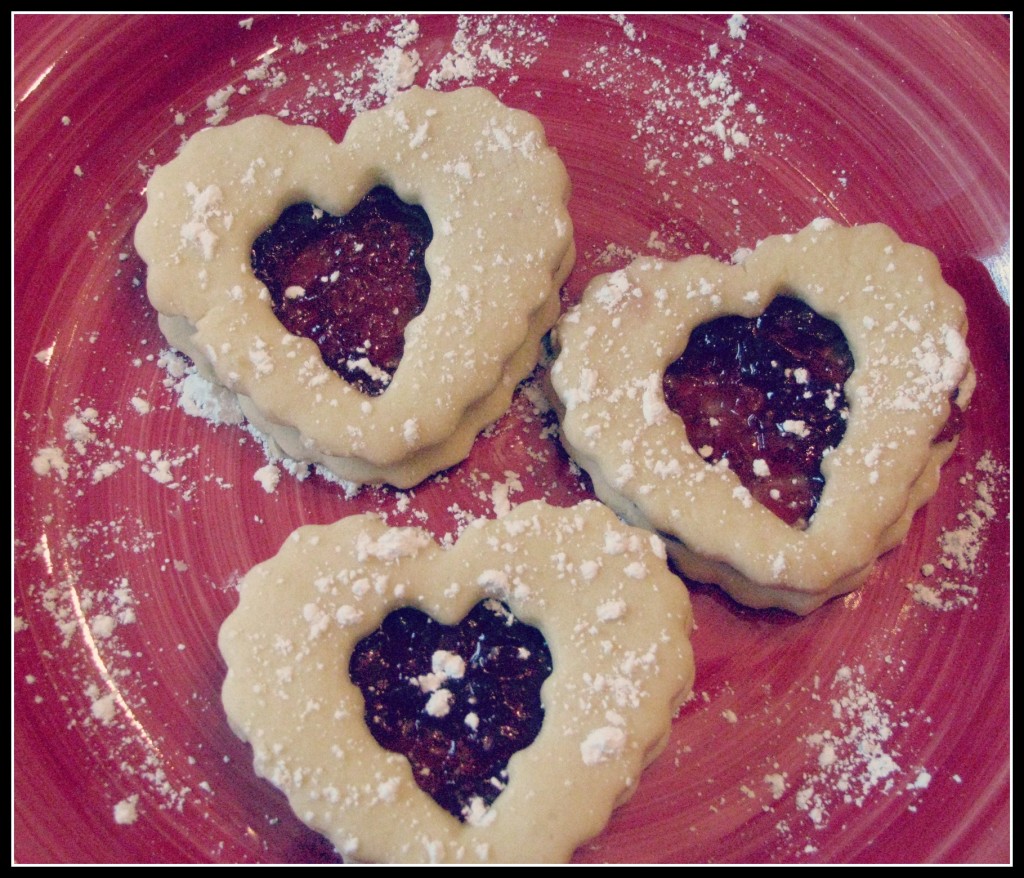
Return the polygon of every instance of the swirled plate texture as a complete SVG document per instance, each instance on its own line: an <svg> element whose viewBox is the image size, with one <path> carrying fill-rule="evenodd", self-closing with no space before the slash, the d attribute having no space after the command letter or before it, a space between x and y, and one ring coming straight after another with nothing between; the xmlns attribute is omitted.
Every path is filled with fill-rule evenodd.
<svg viewBox="0 0 1024 878"><path fill-rule="evenodd" d="M338 140L355 114L413 83L442 89L478 84L539 117L569 170L579 258L563 292L563 308L577 301L588 279L641 255L726 257L770 234L797 230L821 215L847 224L880 221L938 254L946 278L966 299L978 390L936 499L917 515L906 543L882 559L863 589L805 617L740 608L713 588L693 586L697 688L674 722L668 747L602 834L575 854L578 862L771 863L1008 862L1010 746L1009 447L1009 21L1001 16L318 17L20 16L14 17L14 332L13 859L22 863L337 863L332 847L293 817L283 797L252 773L250 752L228 729L221 707L217 629L235 604L237 579L296 527L369 510L451 540L468 521L535 497L566 506L592 494L560 449L554 419L541 403L540 372L520 389L510 412L479 438L468 461L410 491L370 487L353 494L315 474L300 481L244 430L182 409L199 398L181 360L168 355L144 292L145 271L131 244L149 172L198 129L262 112L324 127Z"/></svg>

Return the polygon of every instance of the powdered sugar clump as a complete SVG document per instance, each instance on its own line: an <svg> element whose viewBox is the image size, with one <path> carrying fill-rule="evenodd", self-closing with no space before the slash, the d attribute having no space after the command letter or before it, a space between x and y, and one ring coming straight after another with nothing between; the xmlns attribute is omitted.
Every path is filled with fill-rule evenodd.
<svg viewBox="0 0 1024 878"><path fill-rule="evenodd" d="M588 766L595 765L614 758L626 747L627 737L625 731L617 725L609 725L592 730L580 745L580 750L583 763Z"/></svg>
<svg viewBox="0 0 1024 878"><path fill-rule="evenodd" d="M113 814L115 823L122 825L129 825L135 823L138 817L138 809L137 809L139 798L138 794L133 794L115 805Z"/></svg>
<svg viewBox="0 0 1024 878"><path fill-rule="evenodd" d="M276 489L280 479L280 471L273 463L269 463L258 469L254 474L254 479L259 482L263 489L267 493L273 493Z"/></svg>

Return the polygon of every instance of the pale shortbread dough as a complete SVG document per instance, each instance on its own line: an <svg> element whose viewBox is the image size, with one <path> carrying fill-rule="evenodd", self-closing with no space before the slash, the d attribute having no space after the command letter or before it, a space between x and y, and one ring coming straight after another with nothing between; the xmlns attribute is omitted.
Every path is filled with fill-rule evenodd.
<svg viewBox="0 0 1024 878"><path fill-rule="evenodd" d="M560 509L535 500L518 506L501 519L475 522L451 548L442 549L420 528L389 528L373 515L353 516L328 526L306 526L294 532L274 558L255 567L240 584L240 604L220 628L219 645L228 667L222 698L233 729L253 746L256 771L284 791L299 818L329 837L346 860L382 862L562 862L604 827L614 807L633 795L643 770L666 744L672 717L691 689L695 669L689 639L693 619L685 586L668 568L663 543L656 535L625 525L596 500ZM393 609L413 605L443 624L455 624L486 596L501 599L518 619L540 630L549 645L553 668L541 691L545 713L539 737L509 760L507 785L490 807L463 824L416 785L406 757L381 749L363 721L363 697L346 673L352 651Z"/></svg>
<svg viewBox="0 0 1024 878"><path fill-rule="evenodd" d="M579 304L562 318L556 331L559 354L549 375L562 415L563 443L592 479L596 493L629 522L663 534L678 569L695 580L719 584L737 600L752 607L781 607L803 614L862 584L877 557L903 540L915 511L937 490L940 468L955 448L956 440L932 444L949 416L949 395L958 390L958 406L966 408L976 381L965 342L967 323L963 299L943 281L938 261L929 251L903 242L882 224L847 228L819 219L797 234L770 237L733 267L700 255L674 263L642 257L623 270L594 279ZM682 420L666 406L662 386L665 369L683 353L692 329L726 313L754 317L782 292L796 296L844 330L856 367L845 388L850 413L843 441L821 463L826 482L816 511L805 531L792 528L753 499L724 461L711 466L690 446Z"/></svg>
<svg viewBox="0 0 1024 878"><path fill-rule="evenodd" d="M540 340L559 316L559 289L574 263L573 229L566 207L570 190L569 176L534 115L505 107L490 93L477 87L443 94L413 87L383 108L356 117L339 145L320 129L290 125L264 115L196 133L173 161L155 170L147 189L147 211L136 229L135 244L148 267L147 290L169 342L193 359L203 376L236 392L246 416L290 458L321 464L344 480L409 487L465 458L478 432L506 411L516 386L537 364ZM385 394L367 397L324 364L315 342L289 334L273 314L269 293L252 273L251 244L291 203L310 202L337 216L347 213L373 187L381 184L427 211L435 235L424 257L432 285L426 309L407 326L404 356Z"/></svg>

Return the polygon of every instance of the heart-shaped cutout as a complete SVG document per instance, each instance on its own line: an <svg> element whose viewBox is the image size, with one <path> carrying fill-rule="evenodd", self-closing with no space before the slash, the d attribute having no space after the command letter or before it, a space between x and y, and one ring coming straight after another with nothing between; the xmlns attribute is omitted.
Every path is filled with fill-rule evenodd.
<svg viewBox="0 0 1024 878"><path fill-rule="evenodd" d="M239 586L239 604L221 626L218 643L228 668L222 695L230 726L252 745L255 770L280 788L301 820L327 834L346 860L382 862L562 862L603 828L613 809L633 793L646 766L667 742L672 718L693 684L694 665L688 638L693 620L686 588L669 569L661 539L625 525L604 505L591 500L566 509L531 500L498 519L473 522L445 549L419 528L389 527L375 514L353 516L327 526L302 526L287 539L276 556L250 570ZM455 734L434 735L436 718L477 733L480 747L463 749ZM376 727L397 733L403 752L419 743L430 755L395 753L375 737ZM446 792L433 798L423 784L423 770L440 771ZM452 749L456 763L436 767L432 757ZM397 680L398 717L388 702L378 709L377 694L389 702ZM460 785L476 760L483 780ZM479 679L497 680L495 705ZM505 714L524 714L514 723L504 722Z"/></svg>
<svg viewBox="0 0 1024 878"><path fill-rule="evenodd" d="M427 214L420 206L404 204L387 186L372 189L350 212L338 217L308 203L292 205L253 244L251 260L254 274L269 289L275 314L289 333L314 340L326 365L369 396L378 396L386 390L403 355L405 326L426 308L431 282L423 257L434 234Z"/></svg>
<svg viewBox="0 0 1024 878"><path fill-rule="evenodd" d="M823 454L838 446L845 432L848 413L844 387L855 365L843 332L833 321L823 318L802 300L780 293L758 317L723 316L703 324L692 331L685 352L666 369L663 385L666 405L683 419L690 444L709 464L725 460L754 498L791 526L805 527L817 505L825 480L820 468Z"/></svg>
<svg viewBox="0 0 1024 878"><path fill-rule="evenodd" d="M377 629L357 644L349 664L349 676L364 694L366 723L375 740L386 750L403 754L410 762L416 783L450 813L462 820L489 807L508 783L507 763L513 754L531 744L539 733L544 713L539 690L552 671L550 651L540 631L521 622L501 602L491 599L479 603L456 625L444 625L411 606L391 612Z"/></svg>
<svg viewBox="0 0 1024 878"><path fill-rule="evenodd" d="M975 381L966 344L966 311L961 297L943 281L938 260L928 250L906 243L884 224L846 228L819 219L797 233L769 237L733 265L699 255L673 262L641 257L622 270L595 278L556 328L558 354L550 376L560 406L563 445L590 476L597 494L627 520L662 534L678 568L693 580L719 584L739 601L752 607L782 607L804 614L865 582L875 558L904 539L915 511L936 492L941 466L955 448L958 411L968 405ZM821 454L821 496L805 528L791 526L771 509L754 494L761 475L780 467L764 457L750 456L755 485L744 482L717 440L690 437L690 425L673 413L666 376L701 327L720 318L758 319L781 297L796 299L840 329L852 356L853 370L843 387L849 411L842 440ZM809 368L787 351L768 354L767 370ZM815 408L826 409L845 368L827 379ZM804 432L807 416L785 419L774 430ZM738 393L762 398L768 391L737 384ZM740 409L737 421L759 409L759 400ZM816 360L821 352L812 334L808 358ZM838 430L827 426L822 444L832 444ZM764 368L758 354L745 368ZM762 434L754 431L754 455Z"/></svg>

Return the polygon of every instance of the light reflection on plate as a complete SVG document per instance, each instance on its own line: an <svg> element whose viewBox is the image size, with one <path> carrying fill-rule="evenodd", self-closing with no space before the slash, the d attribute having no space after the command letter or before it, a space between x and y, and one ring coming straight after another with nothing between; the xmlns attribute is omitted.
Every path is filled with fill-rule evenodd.
<svg viewBox="0 0 1024 878"><path fill-rule="evenodd" d="M643 252L675 257L703 251L719 257L825 214L843 222L887 221L904 239L933 248L968 307L979 387L960 448L944 472L941 492L917 519L905 545L884 559L864 589L804 619L738 608L714 590L695 586L697 694L677 718L668 748L603 834L576 854L580 862L826 862L1009 861L1008 311L986 267L1009 264L1009 26L1002 17L754 17L741 27L722 16L698 17L397 19L256 16L247 28L235 17L16 17L15 22L14 858L20 862L332 862L331 845L298 823L279 794L252 774L249 751L227 729L219 703L218 624L234 605L233 582L297 526L370 509L450 535L475 515L494 515L498 497L572 503L589 491L558 449L532 387L478 444L466 464L408 493L374 488L350 498L323 480L283 478L271 494L252 475L267 462L258 443L235 426L215 427L178 409L131 236L149 169L225 107L225 122L262 111L324 126L339 139L356 108L377 105L412 71L418 84L482 85L539 116L570 170L579 257L564 298L575 302L588 278ZM973 537L974 558L938 541L959 528Z"/></svg>

